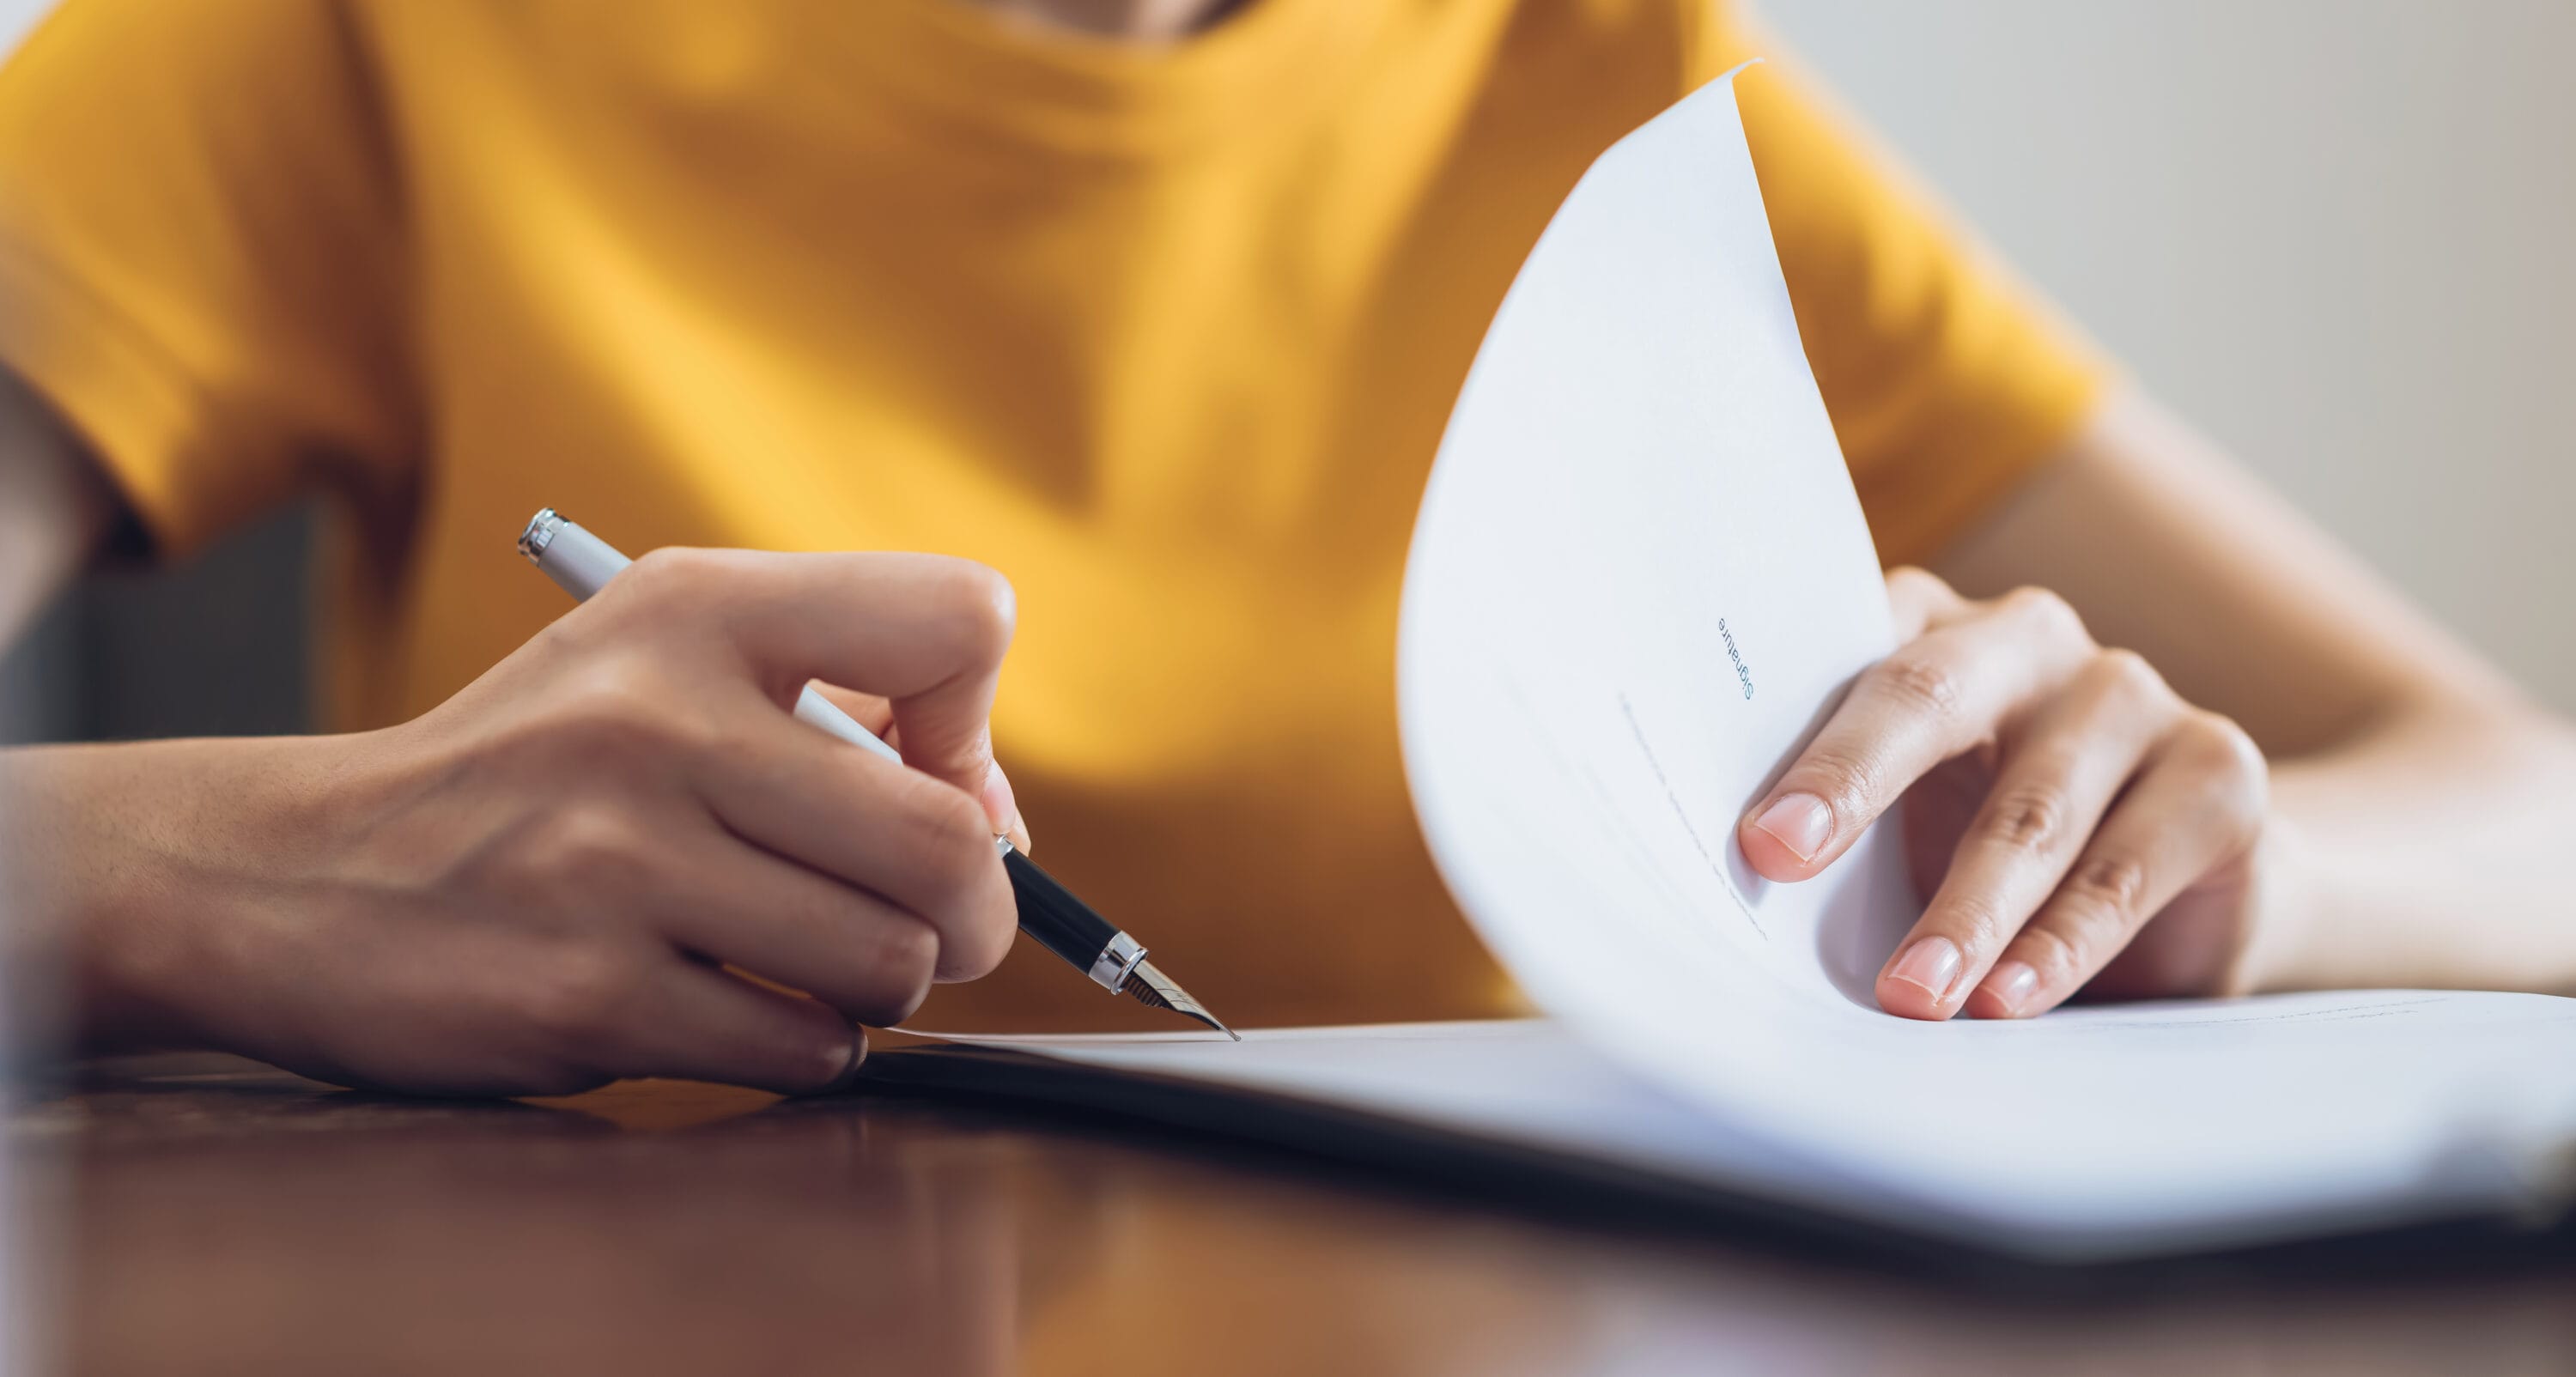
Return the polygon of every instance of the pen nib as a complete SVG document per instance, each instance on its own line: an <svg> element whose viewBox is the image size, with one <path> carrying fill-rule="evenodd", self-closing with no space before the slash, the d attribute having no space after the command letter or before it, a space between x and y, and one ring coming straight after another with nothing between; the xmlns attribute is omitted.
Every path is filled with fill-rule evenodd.
<svg viewBox="0 0 2576 1377"><path fill-rule="evenodd" d="M1149 960L1137 964L1122 985L1122 992L1151 1007L1168 1009L1203 1023L1238 1042L1242 1039L1208 1011L1177 984L1159 972Z"/></svg>

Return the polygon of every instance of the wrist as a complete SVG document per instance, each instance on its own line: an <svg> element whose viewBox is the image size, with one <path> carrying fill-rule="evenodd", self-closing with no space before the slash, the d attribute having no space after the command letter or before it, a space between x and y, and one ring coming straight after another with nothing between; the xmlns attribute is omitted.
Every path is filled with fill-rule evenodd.
<svg viewBox="0 0 2576 1377"><path fill-rule="evenodd" d="M54 972L69 998L63 1027L76 1051L182 1048L241 1050L239 1009L261 969L277 965L266 932L283 916L273 900L301 842L312 804L295 785L316 763L315 738L59 746L11 753L8 769L13 881L23 901L14 926L35 968Z"/></svg>
<svg viewBox="0 0 2576 1377"><path fill-rule="evenodd" d="M2305 973L2315 965L2309 949L2315 940L2320 915L2325 908L2324 875L2314 861L2313 847L2295 823L2275 813L2268 819L2254 859L2255 880L2242 941L2222 977L2218 993L2231 996L2314 986Z"/></svg>

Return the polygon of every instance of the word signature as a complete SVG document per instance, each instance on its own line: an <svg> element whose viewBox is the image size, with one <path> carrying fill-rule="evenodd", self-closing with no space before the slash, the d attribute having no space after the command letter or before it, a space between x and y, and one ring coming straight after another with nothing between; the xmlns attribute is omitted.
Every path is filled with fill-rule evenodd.
<svg viewBox="0 0 2576 1377"><path fill-rule="evenodd" d="M1725 619L1721 618L1717 625L1741 687L1744 698L1750 701L1754 696L1754 686L1749 670Z"/></svg>

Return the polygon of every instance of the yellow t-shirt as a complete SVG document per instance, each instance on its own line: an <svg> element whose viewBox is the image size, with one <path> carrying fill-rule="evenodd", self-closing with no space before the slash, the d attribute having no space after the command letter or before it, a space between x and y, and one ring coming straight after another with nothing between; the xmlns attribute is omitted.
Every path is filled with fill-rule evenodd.
<svg viewBox="0 0 2576 1377"><path fill-rule="evenodd" d="M531 510L554 504L631 551L667 544L942 550L991 563L1017 585L1022 621L995 712L996 739L1050 869L1131 928L1210 1005L1245 1023L1490 1014L1513 996L1447 901L1421 847L1399 769L1391 678L1397 597L1411 517L1446 414L1492 309L1547 216L1600 149L1757 45L1709 0L1257 0L1204 35L1166 47L1119 46L1010 25L957 0L632 0L595 4L485 0L68 0L0 74L0 352L85 435L163 551L180 552L301 488L339 498L328 695L339 724L382 725L433 706L565 608L509 547ZM2095 369L1777 62L1741 78L1745 121L1805 341L1885 558L1921 558L2011 484L2080 419ZM1114 1021L1123 1008L1025 944L993 980L938 994L925 1021L1026 1027Z"/></svg>

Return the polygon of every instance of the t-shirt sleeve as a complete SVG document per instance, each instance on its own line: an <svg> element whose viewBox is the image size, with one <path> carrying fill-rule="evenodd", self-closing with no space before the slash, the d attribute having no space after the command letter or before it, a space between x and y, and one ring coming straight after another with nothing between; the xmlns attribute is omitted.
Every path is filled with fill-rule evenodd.
<svg viewBox="0 0 2576 1377"><path fill-rule="evenodd" d="M1757 56L1766 59L1736 80L1743 121L1804 345L1884 562L1895 564L1928 560L2067 440L2099 399L2108 371L2096 352L1988 255L1846 117L1770 36L1703 4L1693 84Z"/></svg>
<svg viewBox="0 0 2576 1377"><path fill-rule="evenodd" d="M404 293L394 174L385 130L348 17L330 0L253 0L224 4L154 0L67 0L0 70L0 359L45 397L84 438L161 550L182 551L300 489L322 485L387 486L405 481L407 445L397 307Z"/></svg>

